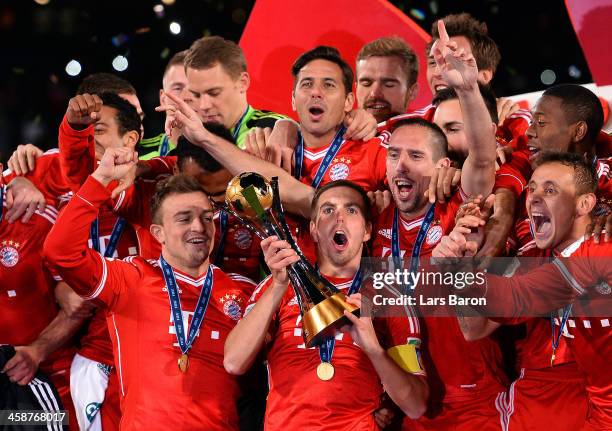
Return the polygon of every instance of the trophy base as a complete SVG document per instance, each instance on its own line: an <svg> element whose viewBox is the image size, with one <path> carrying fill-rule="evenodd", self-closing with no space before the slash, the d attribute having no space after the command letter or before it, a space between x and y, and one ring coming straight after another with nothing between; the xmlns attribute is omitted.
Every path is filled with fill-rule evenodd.
<svg viewBox="0 0 612 431"><path fill-rule="evenodd" d="M346 301L346 296L342 293L336 293L313 307L303 315L303 326L305 343L308 348L313 347L321 343L325 337L334 337L338 331L343 326L351 323L344 315L343 311L346 310L359 317L359 309Z"/></svg>

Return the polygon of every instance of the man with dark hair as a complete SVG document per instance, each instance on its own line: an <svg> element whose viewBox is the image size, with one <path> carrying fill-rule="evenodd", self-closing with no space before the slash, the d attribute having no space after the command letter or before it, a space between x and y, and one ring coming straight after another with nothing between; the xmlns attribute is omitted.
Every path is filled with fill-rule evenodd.
<svg viewBox="0 0 612 431"><path fill-rule="evenodd" d="M140 257L131 257L125 260L109 259L87 247L90 225L97 217L100 206L110 198L109 186L122 179L138 160L135 152L127 148L108 148L98 167L68 204L45 242L45 258L79 295L94 302L107 312L114 328L113 345L120 384L122 403L121 429L156 429L160 424L173 429L238 430L238 420L235 403L239 393L237 380L223 371L223 341L240 316L254 284L235 281L210 263L210 253L214 239L213 209L202 187L195 179L184 176L173 177L159 185L151 204L152 218L151 233L161 245L162 251L158 260L146 260Z"/></svg>
<svg viewBox="0 0 612 431"><path fill-rule="evenodd" d="M390 259L396 269L404 262L404 269L414 272L418 270L420 259L429 256L444 234L453 228L455 215L466 196L489 195L494 186L496 150L494 127L482 127L483 123L491 125L491 118L477 84L478 71L472 54L465 56L454 48L441 25L442 37L433 44L432 51L447 81L455 90L460 100L468 146L468 153L461 172L460 188L454 193L449 201L430 203L425 194L434 172L450 165L447 155L447 141L443 131L435 124L418 117L405 119L397 123L389 140L386 165L387 178L393 201L379 216L374 227L373 256ZM499 424L500 411L496 407L496 398L505 391L500 349L493 340L487 338L475 343L467 342L456 318L425 316L424 321L428 339L428 354L425 358L425 369L436 369L436 377L431 379L431 399L429 411L414 426L421 430L454 429L460 430L490 429Z"/></svg>
<svg viewBox="0 0 612 431"><path fill-rule="evenodd" d="M519 142L527 147L531 155L530 158L533 163L537 158L539 153L545 151L555 151L576 153L595 166L599 179L597 194L598 200L595 210L595 216L608 217L612 212L612 182L609 177L610 167L610 162L608 158L596 159L596 144L603 122L603 111L598 99L591 91L581 86L572 84L564 84L551 87L545 91L534 107L533 114L534 120L527 130L526 135ZM514 233L520 246L524 246L533 239L533 228L523 210L517 221Z"/></svg>
<svg viewBox="0 0 612 431"><path fill-rule="evenodd" d="M304 348L299 301L289 286L286 266L300 259L287 242L273 236L262 241L261 245L272 275L262 282L250 300L243 318L229 335L225 346L224 365L229 374L241 375L255 362L261 351L265 351L269 370L270 392L267 403L265 428L270 430L315 428L341 430L377 430L374 413L379 408L383 387L391 399L411 418L417 418L425 412L428 390L425 373L418 360L421 344L418 321L408 306L405 315L389 318L356 317L344 312L353 325L341 334L328 338L315 349ZM313 214L310 224L310 233L317 244L317 263L320 274L349 296L348 302L361 307L361 277L360 264L364 243L370 238L372 225L367 219L368 199L364 191L353 183L341 180L328 183L317 190L313 200ZM358 384L357 390L348 390L351 384Z"/></svg>
<svg viewBox="0 0 612 431"><path fill-rule="evenodd" d="M595 143L598 135L603 125L603 110L597 96L589 90L579 85L571 84L562 84L551 87L545 91L535 105L533 111L534 120L526 132L528 140L527 145L534 158L539 151L550 151L573 152L585 155L591 158L595 156Z"/></svg>
<svg viewBox="0 0 612 431"><path fill-rule="evenodd" d="M418 59L414 51L400 37L383 37L370 42L364 45L357 55L356 68L356 94L358 107L364 109L372 114L379 123L407 111L409 104L416 96L418 92L417 80L418 76Z"/></svg>
<svg viewBox="0 0 612 431"><path fill-rule="evenodd" d="M177 53L171 58L167 64L162 77L162 87L159 91L159 97L160 103L166 103L166 93L171 93L191 104L191 95L187 89L187 78L185 73L184 60L188 52L186 49ZM140 160L147 160L159 156L165 156L171 153L175 149L180 135L174 132L172 138L164 132L159 135L152 138L142 139L137 147Z"/></svg>
<svg viewBox="0 0 612 431"><path fill-rule="evenodd" d="M250 129L257 127L272 128L276 121L285 117L275 113L256 109L249 105L247 98L247 91L249 87L250 81L245 58L241 48L233 42L218 36L209 36L197 40L193 43L184 59L184 64L191 100L190 105L198 114L202 122L214 122L222 125L230 130L240 149L245 147L244 138ZM172 104L169 100L160 100L161 105Z"/></svg>

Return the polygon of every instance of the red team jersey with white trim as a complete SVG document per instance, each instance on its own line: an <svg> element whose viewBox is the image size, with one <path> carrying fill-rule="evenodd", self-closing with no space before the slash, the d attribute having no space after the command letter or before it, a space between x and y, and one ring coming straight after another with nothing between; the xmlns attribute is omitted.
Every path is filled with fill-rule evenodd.
<svg viewBox="0 0 612 431"><path fill-rule="evenodd" d="M335 180L349 180L357 184L367 191L383 190L386 177L386 149L379 138L374 138L368 141L360 141L344 140L335 157L330 164L319 186ZM310 148L305 145L301 181L306 184L311 185L317 171L331 144L319 148Z"/></svg>
<svg viewBox="0 0 612 431"><path fill-rule="evenodd" d="M57 218L57 209L49 204L43 212L36 211L30 220L26 223L19 221L9 224L6 218L6 189L0 186L0 193L3 193L3 215L0 221L0 311L0 344L27 345L35 341L40 334L57 316L59 309L54 294L56 282L43 264L42 253L44 239ZM64 346L52 353L40 366L43 371L50 374L56 371L68 369L75 350L68 346Z"/></svg>
<svg viewBox="0 0 612 431"><path fill-rule="evenodd" d="M90 222L96 217L99 206L109 198L109 191L91 177L65 208L45 242L46 258L64 279L83 297L94 300L107 309L121 390L123 415L120 429L156 429L163 423L165 428L180 429L238 429L238 420L235 405L239 390L236 379L225 372L223 365L223 348L226 337L242 314L243 309L255 285L242 277L236 281L214 266L212 294L202 326L189 353L190 363L189 370L184 374L178 369L177 361L181 353L177 342L165 280L157 263L137 257L123 261L105 258L85 246ZM175 270L186 329L190 323L205 274L196 279ZM68 235L73 241L64 241Z"/></svg>
<svg viewBox="0 0 612 431"><path fill-rule="evenodd" d="M490 308L495 305L494 312L509 316L516 316L527 311L541 311L556 306L564 306L574 301L574 311L583 305L575 300L586 293L590 294L591 306L609 298L612 291L612 243L596 243L590 239L581 244L569 259L559 260L555 263L541 266L524 275L516 275L510 278L488 275L486 287L474 287L470 293L476 297L486 297ZM612 355L612 332L610 326L610 315L594 317L576 317L568 319L568 330L571 337L566 340L580 370L586 376L589 407L586 430L612 429L612 375L609 371L609 359Z"/></svg>
<svg viewBox="0 0 612 431"><path fill-rule="evenodd" d="M490 413L495 415L494 399L497 394L504 389L504 374L501 364L501 353L496 343L489 338L471 342L466 341L455 317L423 317L423 338L427 346L424 362L424 368L433 370L428 377L430 388L430 408L426 416L412 426L422 426L426 429L441 429L440 426L450 426L448 421L437 425L436 419L448 420L444 411L440 417L441 403L462 403L473 400L482 404L486 399ZM443 204L436 203L434 218L422 245L420 256L425 257L429 256L442 237L453 229L456 212L463 201L462 194L458 190L449 201ZM376 234L373 245L372 255L376 257L391 258L391 236L395 206L393 202L378 217L373 230ZM409 261L424 216L410 221L400 220L400 251L405 263Z"/></svg>
<svg viewBox="0 0 612 431"><path fill-rule="evenodd" d="M333 378L327 382L317 378L316 369L321 362L317 348L305 349L299 305L293 289L289 286L270 325L269 332L272 341L265 347L268 366L270 390L267 400L265 426L266 430L306 429L329 430L378 430L373 414L378 409L383 389L376 371L367 356L353 341L347 332L337 335L331 362L335 370ZM404 318L398 317L373 320L381 346L386 349L409 343L420 345L420 331L418 318L412 314ZM259 286L251 298L246 313L250 310L273 281L269 276ZM346 292L351 285L352 279L328 278L337 288Z"/></svg>

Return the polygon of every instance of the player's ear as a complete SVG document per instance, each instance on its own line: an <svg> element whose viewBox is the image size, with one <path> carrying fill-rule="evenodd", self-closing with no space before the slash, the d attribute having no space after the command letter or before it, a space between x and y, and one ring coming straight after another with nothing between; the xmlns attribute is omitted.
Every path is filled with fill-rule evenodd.
<svg viewBox="0 0 612 431"><path fill-rule="evenodd" d="M124 146L127 148L134 149L139 141L140 139L140 134L138 131L132 130L128 132L123 136Z"/></svg>
<svg viewBox="0 0 612 431"><path fill-rule="evenodd" d="M316 230L316 220L311 220L310 223L310 235L314 242L318 242L318 234Z"/></svg>
<svg viewBox="0 0 612 431"><path fill-rule="evenodd" d="M294 90L292 92L291 99L291 103L292 109L295 113L297 111L295 99L295 87Z"/></svg>
<svg viewBox="0 0 612 431"><path fill-rule="evenodd" d="M247 71L243 72L242 72L238 80L238 82L239 88L241 93L246 93L250 85L250 76Z"/></svg>
<svg viewBox="0 0 612 431"><path fill-rule="evenodd" d="M439 159L437 163L436 162L436 167L450 167L452 163L451 164L451 160L447 157L446 157Z"/></svg>
<svg viewBox="0 0 612 431"><path fill-rule="evenodd" d="M371 239L372 223L370 222L366 222L366 228L363 242L365 243Z"/></svg>
<svg viewBox="0 0 612 431"><path fill-rule="evenodd" d="M577 215L581 216L590 214L597 202L597 199L594 193L586 193L580 196L579 196L576 203L576 207Z"/></svg>
<svg viewBox="0 0 612 431"><path fill-rule="evenodd" d="M161 244L165 244L165 237L162 225L152 224L150 226L150 232L157 241Z"/></svg>
<svg viewBox="0 0 612 431"><path fill-rule="evenodd" d="M353 92L348 92L345 99L345 104L344 109L345 113L349 113L353 108L355 100L355 97Z"/></svg>

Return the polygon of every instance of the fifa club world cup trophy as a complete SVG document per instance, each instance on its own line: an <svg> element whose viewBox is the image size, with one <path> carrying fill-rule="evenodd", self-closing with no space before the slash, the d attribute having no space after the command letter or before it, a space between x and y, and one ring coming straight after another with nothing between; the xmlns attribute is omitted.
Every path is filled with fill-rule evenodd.
<svg viewBox="0 0 612 431"><path fill-rule="evenodd" d="M301 259L287 268L288 274L299 304L302 317L303 335L306 346L310 348L319 344L327 337L333 337L342 326L351 323L344 315L344 309L358 316L360 309L346 302L346 296L327 280L323 278L304 256L295 241L286 222L280 199L277 177L270 181L261 175L253 172L245 172L235 177L229 182L226 192L226 202L222 209L235 216L251 231L262 239L274 235L288 242Z"/></svg>

